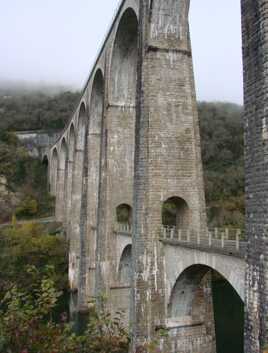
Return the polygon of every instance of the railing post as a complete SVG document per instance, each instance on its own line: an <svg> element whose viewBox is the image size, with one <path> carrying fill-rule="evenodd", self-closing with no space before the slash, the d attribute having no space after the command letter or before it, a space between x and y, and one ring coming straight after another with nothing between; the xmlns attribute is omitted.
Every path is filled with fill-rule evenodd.
<svg viewBox="0 0 268 353"><path fill-rule="evenodd" d="M175 229L173 226L171 229L170 235L170 239L173 240L174 239Z"/></svg>
<svg viewBox="0 0 268 353"><path fill-rule="evenodd" d="M228 240L229 240L229 228L225 228L225 239Z"/></svg>
<svg viewBox="0 0 268 353"><path fill-rule="evenodd" d="M190 243L190 231L188 228L187 233L187 243Z"/></svg>
<svg viewBox="0 0 268 353"><path fill-rule="evenodd" d="M209 246L211 249L212 245L212 232L209 231Z"/></svg>
<svg viewBox="0 0 268 353"><path fill-rule="evenodd" d="M197 244L200 245L200 233L198 230L197 235Z"/></svg>
<svg viewBox="0 0 268 353"><path fill-rule="evenodd" d="M240 249L240 242L241 230L237 230L236 235L236 250L239 251Z"/></svg>
<svg viewBox="0 0 268 353"><path fill-rule="evenodd" d="M221 244L222 248L224 248L225 242L225 234L223 231L221 234Z"/></svg>
<svg viewBox="0 0 268 353"><path fill-rule="evenodd" d="M162 226L162 233L161 231L163 239L166 239L166 234L167 230L165 226Z"/></svg>
<svg viewBox="0 0 268 353"><path fill-rule="evenodd" d="M182 240L182 231L180 228L178 231L178 236L180 243Z"/></svg>
<svg viewBox="0 0 268 353"><path fill-rule="evenodd" d="M215 237L213 238L218 239L218 228L216 228L214 229L215 235Z"/></svg>

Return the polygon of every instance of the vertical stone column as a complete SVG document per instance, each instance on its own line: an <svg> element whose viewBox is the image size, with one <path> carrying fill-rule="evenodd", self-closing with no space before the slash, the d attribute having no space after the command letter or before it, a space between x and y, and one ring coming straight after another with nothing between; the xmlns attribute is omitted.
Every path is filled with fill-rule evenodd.
<svg viewBox="0 0 268 353"><path fill-rule="evenodd" d="M190 211L190 223L193 229L198 232L204 231L206 227L206 216L198 118L193 75L191 46L189 37L188 14L189 0L157 0L153 1L141 0L140 6L138 77L136 129L134 193L134 256L134 324L133 353L137 350L139 346L155 338L157 328L165 326L166 311L165 302L164 273L159 236L162 223L162 206L164 201L173 196L181 198L187 203Z"/></svg>
<svg viewBox="0 0 268 353"><path fill-rule="evenodd" d="M67 237L69 240L70 236L70 226L72 214L72 188L73 176L74 170L73 172L74 166L73 160L68 160L68 171L66 185L66 208L65 212L66 216L66 225Z"/></svg>
<svg viewBox="0 0 268 353"><path fill-rule="evenodd" d="M64 213L65 207L65 169L58 169L57 174L57 178L56 205L56 220L60 222L63 222L65 218L65 211Z"/></svg>
<svg viewBox="0 0 268 353"><path fill-rule="evenodd" d="M268 46L268 0L242 0L243 57L244 63L244 97L245 111L244 115L245 129L245 158L246 180L246 233L248 240L246 286L245 319L245 353L256 353L262 352L264 347L268 342L267 336L268 330L268 218L268 129L268 68L267 64Z"/></svg>
<svg viewBox="0 0 268 353"><path fill-rule="evenodd" d="M80 313L87 312L88 306L86 291L86 281L88 270L89 263L87 247L89 246L88 241L87 235L88 229L88 211L89 207L88 200L88 191L89 193L88 182L89 173L88 166L89 157L88 154L88 144L89 136L88 138L89 125L87 120L86 127L85 150L86 152L83 159L82 170L82 176L81 199L81 203L79 227L80 235L80 247L79 251L80 257L78 269L78 283L79 281L78 290L78 310Z"/></svg>
<svg viewBox="0 0 268 353"><path fill-rule="evenodd" d="M72 213L70 237L69 265L69 277L70 287L72 291L78 290L79 278L80 256L81 245L80 242L80 215L81 209L82 187L82 175L84 156L84 150L76 149L75 156L75 163L73 180L72 193Z"/></svg>
<svg viewBox="0 0 268 353"><path fill-rule="evenodd" d="M107 293L109 300L111 296L111 288L115 282L117 276L116 259L116 236L114 229L116 218L116 208L121 204L128 204L132 206L133 194L134 164L135 100L136 91L137 43L137 31L138 21L135 13L132 9L128 9L118 17L113 36L114 40L108 52L105 78L109 78L106 82L105 92L106 91L102 132L101 160L100 189L98 211L96 274L96 290L97 294ZM107 303L111 305L111 300Z"/></svg>

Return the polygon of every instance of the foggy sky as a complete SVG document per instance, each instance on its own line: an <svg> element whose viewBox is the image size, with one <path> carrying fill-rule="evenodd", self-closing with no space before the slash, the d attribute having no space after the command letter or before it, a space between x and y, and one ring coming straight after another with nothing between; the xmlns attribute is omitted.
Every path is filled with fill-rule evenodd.
<svg viewBox="0 0 268 353"><path fill-rule="evenodd" d="M79 89L83 87L118 5L119 0L0 0L0 79L9 80L19 80L72 85ZM240 0L191 0L190 23L198 100L213 100L230 101L242 103L242 71L240 9Z"/></svg>

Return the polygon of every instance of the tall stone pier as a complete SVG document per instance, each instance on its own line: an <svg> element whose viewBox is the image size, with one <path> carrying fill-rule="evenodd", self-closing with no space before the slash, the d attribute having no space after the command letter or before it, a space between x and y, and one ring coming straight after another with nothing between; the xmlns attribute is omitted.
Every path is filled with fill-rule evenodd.
<svg viewBox="0 0 268 353"><path fill-rule="evenodd" d="M206 229L206 218L199 129L193 72L192 55L188 21L189 1L156 1L140 1L138 74L136 128L134 193L134 237L133 241L134 263L134 344L135 348L154 338L157 327L165 327L168 314L165 302L165 286L163 252L162 245L159 241L159 233L163 224L162 213L163 204L170 199L176 200L180 214L179 227L186 228L191 227L201 234ZM214 352L213 343L213 334L210 334L211 342L204 336L204 341L193 348L206 353ZM180 326L189 325L188 333L191 329L191 324L181 321ZM185 344L182 337L180 350Z"/></svg>
<svg viewBox="0 0 268 353"><path fill-rule="evenodd" d="M268 81L268 0L242 0L243 43L245 106L245 157L246 179L246 224L248 244L246 286L246 312L245 335L245 353L257 353L262 352L267 343L268 323L268 199Z"/></svg>

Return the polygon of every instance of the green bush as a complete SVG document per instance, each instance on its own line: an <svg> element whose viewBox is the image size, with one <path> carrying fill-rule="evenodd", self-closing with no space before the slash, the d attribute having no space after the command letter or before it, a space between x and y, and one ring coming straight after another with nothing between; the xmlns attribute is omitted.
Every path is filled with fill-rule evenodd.
<svg viewBox="0 0 268 353"><path fill-rule="evenodd" d="M32 217L37 215L38 211L38 205L37 201L29 196L22 200L22 201L19 205L16 210L16 216L19 218L27 218Z"/></svg>
<svg viewBox="0 0 268 353"><path fill-rule="evenodd" d="M73 332L71 325L66 322L66 315L62 314L62 320L58 323L53 320L53 311L62 293L57 290L54 282L50 275L51 269L47 267L44 274L39 273L36 268L27 269L29 274L33 272L41 279L33 285L31 291L21 290L14 286L7 292L1 303L2 310L0 312L0 336L1 352L9 353L101 353L127 353L129 349L129 338L125 329L121 323L120 316L116 318L112 318L110 314L101 309L97 314L95 306L91 306L87 328L83 335L78 335Z"/></svg>

